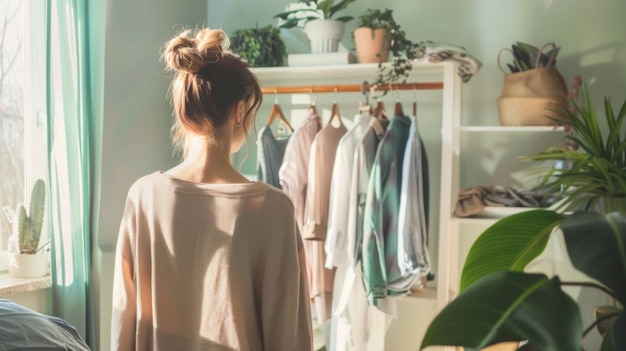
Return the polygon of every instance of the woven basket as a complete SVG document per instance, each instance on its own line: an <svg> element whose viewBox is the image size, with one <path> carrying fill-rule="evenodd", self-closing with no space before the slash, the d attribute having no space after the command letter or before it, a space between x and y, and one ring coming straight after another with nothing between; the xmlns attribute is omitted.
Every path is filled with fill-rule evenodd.
<svg viewBox="0 0 626 351"><path fill-rule="evenodd" d="M506 74L500 63L500 56L503 51L513 52L506 48L501 50L498 56L498 64L500 69L504 74L504 84L502 93L497 102L500 124L508 126L542 126L559 124L566 120L566 111L568 104L567 89L564 79L552 63L557 51L554 49L546 67L540 67L528 70L522 70L518 62L514 60L516 65L520 68L520 72ZM546 47L550 45L555 49L555 43L548 43L541 47L539 54ZM539 65L539 55L535 66Z"/></svg>

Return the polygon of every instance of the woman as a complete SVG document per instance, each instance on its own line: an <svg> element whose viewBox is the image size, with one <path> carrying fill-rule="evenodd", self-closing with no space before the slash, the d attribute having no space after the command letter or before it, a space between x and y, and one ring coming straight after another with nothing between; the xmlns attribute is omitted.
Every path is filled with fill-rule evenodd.
<svg viewBox="0 0 626 351"><path fill-rule="evenodd" d="M170 90L175 116L173 135L175 143L183 148L184 159L179 165L165 172L157 171L136 181L129 190L118 240L114 278L112 328L112 350L240 350L295 351L312 349L310 307L302 244L296 225L293 206L286 194L262 182L250 182L231 165L230 158L244 143L263 97L258 82L242 59L227 49L227 37L222 30L201 29L195 36L188 30L167 42L163 57L168 67L176 72Z"/></svg>

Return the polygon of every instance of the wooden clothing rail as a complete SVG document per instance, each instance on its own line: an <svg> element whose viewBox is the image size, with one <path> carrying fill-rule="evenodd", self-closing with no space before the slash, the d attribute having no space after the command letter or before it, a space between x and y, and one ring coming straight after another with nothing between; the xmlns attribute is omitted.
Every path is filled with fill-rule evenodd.
<svg viewBox="0 0 626 351"><path fill-rule="evenodd" d="M400 83L396 83L388 85L381 85L374 88L374 85L365 82L362 84L349 84L327 85L275 86L265 86L261 88L262 94L295 94L300 93L304 94L309 93L325 93L348 92L360 92L364 94L367 92L384 91L409 90L439 90L443 89L443 82Z"/></svg>

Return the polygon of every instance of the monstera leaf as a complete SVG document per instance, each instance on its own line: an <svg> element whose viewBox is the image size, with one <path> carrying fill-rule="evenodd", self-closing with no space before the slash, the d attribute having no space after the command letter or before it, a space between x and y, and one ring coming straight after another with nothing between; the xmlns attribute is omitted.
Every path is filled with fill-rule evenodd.
<svg viewBox="0 0 626 351"><path fill-rule="evenodd" d="M479 279L491 273L501 271L523 271L528 263L538 256L544 251L550 236L555 227L564 220L565 216L549 210L533 210L513 215L500 220L487 229L473 244L468 254L461 276L460 290L463 291Z"/></svg>
<svg viewBox="0 0 626 351"><path fill-rule="evenodd" d="M544 250L550 235L555 227L559 226L563 233L568 254L575 268L594 280L589 284L595 285L620 302L608 315L602 328L606 331L600 351L626 350L626 314L622 308L626 298L626 217L624 213L616 212L605 215L594 212L576 212L566 216L550 210L534 210L504 218L487 229L476 241L472 247L464 266L461 285L462 291L432 322L423 341L422 348L432 345L464 346L468 350L479 349L492 344L505 341L526 341L528 350L581 351L583 335L579 307L561 288L558 276L550 279L544 275L523 273L524 267ZM593 324L585 332L592 330Z"/></svg>
<svg viewBox="0 0 626 351"><path fill-rule="evenodd" d="M499 342L528 340L537 350L551 351L581 351L582 329L580 312L576 303L561 289L558 277L548 279L544 274L531 274L519 272L496 272L485 277L473 284L442 310L432 322L423 340L421 348L436 345L463 346L467 350L480 349Z"/></svg>
<svg viewBox="0 0 626 351"><path fill-rule="evenodd" d="M605 215L595 212L579 212L569 217L561 226L563 232L568 253L575 268L601 283L610 290L613 297L623 305L626 301L626 215L616 212ZM610 326L603 343L602 350L626 350L626 315L623 309L618 314L614 323Z"/></svg>

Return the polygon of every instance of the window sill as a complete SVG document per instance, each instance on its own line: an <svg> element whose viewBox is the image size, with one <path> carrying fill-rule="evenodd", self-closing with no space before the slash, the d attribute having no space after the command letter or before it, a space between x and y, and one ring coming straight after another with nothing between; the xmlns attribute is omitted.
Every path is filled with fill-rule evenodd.
<svg viewBox="0 0 626 351"><path fill-rule="evenodd" d="M51 277L49 274L43 277L37 278L18 278L10 276L7 272L0 272L0 297L4 297L44 289L51 287Z"/></svg>

